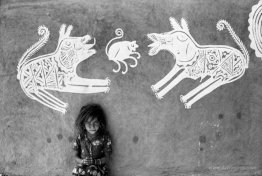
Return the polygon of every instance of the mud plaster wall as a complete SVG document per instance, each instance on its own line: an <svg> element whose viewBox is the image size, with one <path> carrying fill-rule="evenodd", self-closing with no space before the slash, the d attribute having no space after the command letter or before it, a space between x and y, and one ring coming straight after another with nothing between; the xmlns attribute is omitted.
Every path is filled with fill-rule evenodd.
<svg viewBox="0 0 262 176"><path fill-rule="evenodd" d="M72 146L74 120L81 106L89 102L101 103L107 112L109 128L113 138L113 158L111 164L112 176L127 176L210 175L261 175L262 159L262 63L260 58L255 57L254 51L249 48L250 42L248 36L248 16L252 7L258 0L161 0L112 1L106 0L73 0L63 1L1 0L0 29L1 33L0 62L0 95L1 99L0 116L0 173L23 176L69 176L74 165ZM173 58L168 52L161 52L153 57L149 57L147 45L151 42L146 38L147 33L158 32L166 32L171 30L168 19L171 15L178 20L182 17L186 18L192 35L199 44L227 45L238 48L232 38L226 30L221 32L216 30L216 24L219 19L225 19L229 22L246 46L250 54L250 61L249 68L243 77L235 82L222 86L193 105L191 110L186 110L179 100L179 96L186 93L198 85L200 81L185 80L169 92L167 96L161 101L157 100L150 87L168 73L175 63ZM77 94L50 92L62 100L69 103L68 112L64 115L28 98L23 92L16 77L16 67L19 59L26 50L39 39L37 29L40 24L48 27L51 35L49 41L35 56L53 52L56 47L59 28L62 23L74 25L72 36L82 36L87 33L95 37L97 41L96 47L97 54L82 62L77 69L80 76L91 78L100 78L111 77L111 91L106 94ZM112 69L116 67L114 63L107 60L104 50L108 41L115 36L114 30L120 26L125 32L124 40L136 40L140 46L138 50L142 56L137 67L130 69L126 75L113 73Z"/></svg>

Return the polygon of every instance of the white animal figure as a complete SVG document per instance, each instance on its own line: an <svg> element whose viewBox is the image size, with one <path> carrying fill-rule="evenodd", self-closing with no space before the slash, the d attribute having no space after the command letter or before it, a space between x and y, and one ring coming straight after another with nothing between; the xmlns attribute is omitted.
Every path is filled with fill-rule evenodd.
<svg viewBox="0 0 262 176"><path fill-rule="evenodd" d="M130 65L132 68L137 66L137 59L141 58L140 57L140 54L135 50L139 47L136 43L136 41L131 41L133 42L127 41L122 41L112 44L110 48L108 49L109 46L114 40L119 39L123 37L123 31L121 28L117 28L119 29L116 29L115 34L118 36L110 40L106 46L105 50L106 54L110 60L114 61L118 66L117 70L113 69L114 72L119 72L121 68L120 62L121 63L125 65L125 71L122 71L122 74L126 74L128 70L128 66L126 62L124 61L127 59L131 59L136 63ZM133 56L134 54L138 56L137 57Z"/></svg>
<svg viewBox="0 0 262 176"><path fill-rule="evenodd" d="M185 95L181 97L181 101L185 104L185 108L191 108L192 104L222 85L232 82L242 77L247 67L248 69L249 57L247 50L239 38L235 33L228 22L224 20L217 21L217 30L223 30L225 26L233 38L240 48L242 52L234 48L223 45L199 45L191 35L186 21L182 17L181 21L181 25L171 16L170 21L173 30L169 32L159 34L155 33L148 34L148 38L154 42L148 46L152 48L150 49L149 54L151 56L155 55L162 50L166 50L173 54L176 63L172 70L162 79L154 85L152 86L152 90L156 93L156 97L160 99L183 79L190 78L195 80L199 78L207 80ZM169 81L176 75L177 75L170 83ZM163 87L166 83L168 86Z"/></svg>
<svg viewBox="0 0 262 176"><path fill-rule="evenodd" d="M255 50L255 52L256 56L262 58L262 1L260 0L257 4L252 7L252 10L249 15L249 21L248 19L249 25L248 29L249 31L249 37L251 41L250 47Z"/></svg>
<svg viewBox="0 0 262 176"><path fill-rule="evenodd" d="M88 34L82 37L72 37L70 36L73 26L69 25L66 30L66 25L62 24L60 30L60 34L56 50L52 53L32 58L30 57L37 52L40 48L44 46L48 39L50 34L48 29L44 26L40 26L38 29L38 34L42 36L39 41L32 46L24 53L19 62L17 68L18 73L17 78L20 82L21 87L26 95L32 99L33 99L52 109L65 113L66 111L67 104L50 94L47 90L54 90L62 92L81 93L89 93L108 92L109 90L110 81L108 78L104 79L88 79L79 77L76 72L76 68L79 63L96 53L96 51L92 48L95 44L95 38L94 43L88 44L91 38Z"/></svg>

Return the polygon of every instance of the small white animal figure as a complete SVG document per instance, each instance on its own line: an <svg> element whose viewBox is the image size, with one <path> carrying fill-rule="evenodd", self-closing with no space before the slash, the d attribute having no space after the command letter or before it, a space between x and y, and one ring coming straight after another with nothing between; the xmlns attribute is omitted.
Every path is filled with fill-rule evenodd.
<svg viewBox="0 0 262 176"><path fill-rule="evenodd" d="M110 60L114 61L118 66L118 68L117 69L113 69L114 72L119 72L121 68L120 62L121 63L125 65L125 71L122 71L122 74L126 74L128 70L128 66L126 62L125 61L126 59L130 59L134 60L135 63L130 65L132 68L137 66L137 59L141 58L140 54L135 50L139 47L136 43L136 41L131 41L133 42L127 41L123 41L117 42L111 45L111 46L108 50L108 47L114 40L119 39L123 37L123 31L121 28L117 28L119 29L116 29L115 34L118 36L110 40L106 46L105 50L106 54ZM131 56L135 54L138 57Z"/></svg>
<svg viewBox="0 0 262 176"><path fill-rule="evenodd" d="M181 95L181 101L185 104L185 108L191 108L192 104L222 85L235 81L243 76L244 72L248 68L249 58L248 52L243 43L235 33L228 22L224 20L217 21L217 30L223 30L226 25L226 27L236 43L240 46L241 51L231 47L223 45L199 45L191 35L186 21L182 17L181 21L181 25L175 20L177 19L171 17L170 22L173 30L169 32L159 34L155 33L148 34L148 38L154 42L148 46L151 48L148 54L152 56L155 55L162 50L166 50L172 53L176 62L174 67L164 78L152 86L152 90L156 93L156 97L160 99L183 79L190 78L195 80L199 78L207 78L205 82L204 82L184 96ZM176 76L170 83L169 81L176 75ZM162 90L159 89L167 84Z"/></svg>
<svg viewBox="0 0 262 176"><path fill-rule="evenodd" d="M60 30L60 34L56 50L52 53L32 58L30 57L34 54L42 47L43 47L48 40L50 34L48 29L44 26L40 26L38 29L38 34L43 36L40 40L28 49L23 55L19 61L17 68L18 73L17 78L20 82L21 87L26 95L30 98L35 100L52 109L65 113L66 111L67 104L63 102L46 91L47 90L54 90L62 92L81 93L89 93L108 92L109 90L110 81L108 78L104 79L88 79L79 77L76 72L76 68L79 63L96 53L96 51L92 48L95 44L95 38L93 43L89 44L88 42L92 40L88 34L82 37L71 37L70 34L73 28L70 24L66 30L66 24L62 24Z"/></svg>

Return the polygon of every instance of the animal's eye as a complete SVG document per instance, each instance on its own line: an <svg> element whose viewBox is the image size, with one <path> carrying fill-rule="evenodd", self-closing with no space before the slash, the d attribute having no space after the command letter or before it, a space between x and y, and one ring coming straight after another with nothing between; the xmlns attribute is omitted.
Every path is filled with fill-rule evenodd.
<svg viewBox="0 0 262 176"><path fill-rule="evenodd" d="M187 36L183 35L178 35L177 38L179 41L184 42L188 39Z"/></svg>
<svg viewBox="0 0 262 176"><path fill-rule="evenodd" d="M82 38L81 41L83 44L85 42L85 38Z"/></svg>
<svg viewBox="0 0 262 176"><path fill-rule="evenodd" d="M66 40L65 45L70 46L71 44L71 42L67 41Z"/></svg>

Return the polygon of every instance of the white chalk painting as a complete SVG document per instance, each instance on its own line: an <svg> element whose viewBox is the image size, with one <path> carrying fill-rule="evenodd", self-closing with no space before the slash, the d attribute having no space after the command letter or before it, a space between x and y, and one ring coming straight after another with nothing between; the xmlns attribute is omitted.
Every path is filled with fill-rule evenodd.
<svg viewBox="0 0 262 176"><path fill-rule="evenodd" d="M119 72L121 68L121 64L123 64L125 66L125 70L121 72L123 73L121 74L126 74L128 70L128 66L126 62L127 59L130 59L134 61L134 64L130 64L130 67L136 67L138 63L137 64L137 59L141 58L140 57L140 54L135 50L139 47L136 43L136 41L120 41L113 44L111 44L114 40L120 39L122 38L124 34L122 29L120 28L119 28L115 30L116 37L110 40L106 46L105 51L106 55L107 55L109 60L113 61L117 64L118 68L117 69L113 69L114 72ZM109 48L110 43L111 45Z"/></svg>
<svg viewBox="0 0 262 176"><path fill-rule="evenodd" d="M224 45L199 45L190 34L187 22L182 17L180 25L175 18L170 17L170 21L173 31L162 33L152 33L147 35L149 39L154 42L150 45L149 56L155 55L162 50L167 50L173 55L176 62L171 71L163 78L154 85L152 85L152 89L155 93L157 98L161 99L174 87L181 81L186 78L190 78L195 80L200 78L200 83L204 78L205 81L185 95L180 95L181 101L185 104L185 108L189 109L196 102L203 97L222 85L232 82L242 77L245 71L248 67L249 59L249 55L247 49L226 20L219 20L217 24L217 29L221 31L226 27L233 39L239 46L240 50ZM28 97L37 101L48 107L64 113L68 105L51 94L46 90L53 90L61 92L80 93L92 93L109 92L110 78L102 79L92 79L82 78L77 75L76 70L77 65L97 52L92 48L95 44L95 38L93 39L88 35L81 37L71 37L70 34L73 28L70 24L67 28L64 23L60 28L58 44L56 50L52 53L32 58L30 57L46 44L49 38L50 32L45 26L39 26L38 30L38 34L42 36L39 41L30 47L23 55L19 61L17 68L18 73L17 78L20 82L21 87ZM119 28L115 30L116 37L110 40L106 46L105 51L109 60L113 61L117 64L118 68L112 70L118 73L121 69L121 63L126 67L122 74L126 74L128 70L127 60L131 59L134 63L128 65L131 67L136 67L141 56L136 50L139 47L135 41L120 41L112 44L113 41L123 38L123 29ZM255 48L257 40L261 38L260 36L254 37L257 33L257 25L261 23L261 19L257 21L256 9L260 6L260 3L253 7L250 16L250 38L252 40L252 45L256 51L262 48ZM252 26L256 26L254 31Z"/></svg>
<svg viewBox="0 0 262 176"><path fill-rule="evenodd" d="M261 18L262 12L262 1L259 1L259 3L253 6L252 9L252 10L249 15L249 21L248 19L249 25L248 29L250 33L249 36L249 37L251 41L250 47L255 50L255 52L256 56L262 58L262 16Z"/></svg>
<svg viewBox="0 0 262 176"><path fill-rule="evenodd" d="M248 52L243 43L235 33L228 22L224 20L217 21L217 29L220 31L226 27L234 40L239 46L241 51L226 45L199 45L190 34L187 22L182 17L180 25L176 20L177 19L171 17L169 20L173 29L172 31L158 34L159 33L154 33L148 34L148 38L154 42L148 46L150 47L149 54L151 56L155 55L162 50L167 50L173 55L176 62L175 65L169 73L162 79L154 85L153 84L152 89L155 93L157 98L160 99L182 80L186 78L196 79L201 78L201 82L205 77L205 81L185 95L181 95L181 101L185 104L185 108L191 108L192 105L200 99L222 85L232 82L242 77L247 67L248 69L249 57ZM176 76L172 81L171 79L176 75Z"/></svg>
<svg viewBox="0 0 262 176"><path fill-rule="evenodd" d="M33 45L24 53L19 62L17 68L18 73L16 78L20 80L21 88L28 97L37 101L48 107L61 112L64 113L66 112L67 103L63 102L51 94L46 91L48 90L53 90L61 92L80 93L91 93L108 92L109 90L110 81L108 78L104 79L88 79L79 77L76 72L76 68L79 63L96 53L96 51L92 48L95 44L95 39L93 39L94 43L87 43L93 40L91 38L88 34L82 37L71 37L70 34L73 28L70 24L67 28L64 23L60 28L58 44L56 50L52 53L32 58L30 57L34 54L42 47L43 47L48 40L50 33L48 29L44 26L40 26L38 29L38 34L42 36L38 42Z"/></svg>

